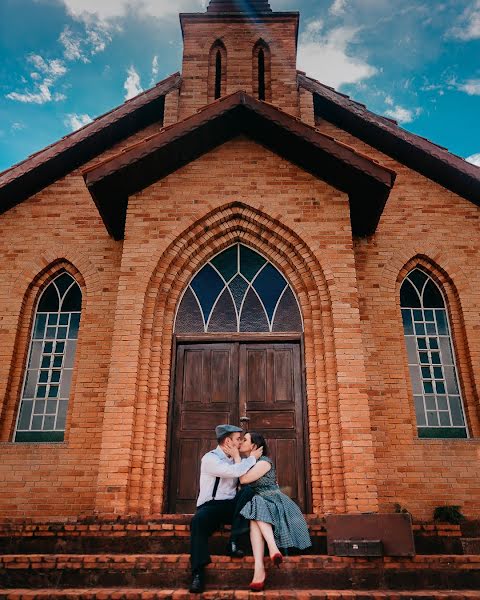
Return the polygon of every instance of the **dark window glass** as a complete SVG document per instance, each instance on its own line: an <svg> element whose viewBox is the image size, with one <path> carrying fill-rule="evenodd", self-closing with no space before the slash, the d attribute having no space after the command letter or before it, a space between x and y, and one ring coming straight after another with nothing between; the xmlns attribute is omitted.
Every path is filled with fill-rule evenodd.
<svg viewBox="0 0 480 600"><path fill-rule="evenodd" d="M299 332L303 330L301 315L296 299L291 289L287 288L280 301L276 312L272 330L275 332Z"/></svg>
<svg viewBox="0 0 480 600"><path fill-rule="evenodd" d="M230 292L226 289L225 289L214 308L212 314L208 327L208 331L212 333L235 332L237 331L237 318L235 309Z"/></svg>
<svg viewBox="0 0 480 600"><path fill-rule="evenodd" d="M187 288L178 311L176 321L176 332L180 334L185 333L203 333L205 327L200 309L198 303L189 287Z"/></svg>
<svg viewBox="0 0 480 600"><path fill-rule="evenodd" d="M58 294L57 289L54 284L50 284L46 289L42 295L38 308L38 312L59 312L59 298Z"/></svg>
<svg viewBox="0 0 480 600"><path fill-rule="evenodd" d="M265 54L263 49L260 49L258 53L258 91L260 100L265 100Z"/></svg>
<svg viewBox="0 0 480 600"><path fill-rule="evenodd" d="M217 49L215 64L215 93L214 95L215 99L219 99L221 96L222 71L222 60L221 51Z"/></svg>
<svg viewBox="0 0 480 600"><path fill-rule="evenodd" d="M408 276L420 293L421 293L424 285L428 278L428 277L424 272L419 269L414 269Z"/></svg>
<svg viewBox="0 0 480 600"><path fill-rule="evenodd" d="M432 280L429 280L425 287L423 297L423 303L425 307L432 308L444 308L444 302L441 294L438 288Z"/></svg>
<svg viewBox="0 0 480 600"><path fill-rule="evenodd" d="M242 245L240 247L240 257L241 273L248 281L252 281L255 276L263 265L265 264L266 260L257 253Z"/></svg>
<svg viewBox="0 0 480 600"><path fill-rule="evenodd" d="M232 293L238 312L240 312L241 306L243 300L248 287L248 283L238 274L229 286Z"/></svg>
<svg viewBox="0 0 480 600"><path fill-rule="evenodd" d="M65 273L55 279L55 284L58 288L60 297L62 298L69 287L74 283L74 280L69 274Z"/></svg>
<svg viewBox="0 0 480 600"><path fill-rule="evenodd" d="M68 292L62 304L61 311L65 313L66 312L81 312L82 298L81 292L79 287L76 283Z"/></svg>
<svg viewBox="0 0 480 600"><path fill-rule="evenodd" d="M250 289L247 295L244 303L240 320L240 332L265 332L269 331L269 325L263 308L254 291Z"/></svg>
<svg viewBox="0 0 480 600"><path fill-rule="evenodd" d="M238 268L238 246L235 245L229 248L220 254L213 258L211 262L218 270L224 278L227 283L234 277L237 272Z"/></svg>
<svg viewBox="0 0 480 600"><path fill-rule="evenodd" d="M262 270L256 278L253 285L263 302L269 319L271 321L279 299L287 284L285 280L278 270L270 264L267 264Z"/></svg>
<svg viewBox="0 0 480 600"><path fill-rule="evenodd" d="M412 308L420 307L421 305L419 296L417 292L411 283L406 279L401 286L401 306L407 308L407 307Z"/></svg>
<svg viewBox="0 0 480 600"><path fill-rule="evenodd" d="M208 263L196 276L192 281L191 286L195 292L202 308L204 319L207 322L212 308L220 292L223 290L224 284L221 278Z"/></svg>

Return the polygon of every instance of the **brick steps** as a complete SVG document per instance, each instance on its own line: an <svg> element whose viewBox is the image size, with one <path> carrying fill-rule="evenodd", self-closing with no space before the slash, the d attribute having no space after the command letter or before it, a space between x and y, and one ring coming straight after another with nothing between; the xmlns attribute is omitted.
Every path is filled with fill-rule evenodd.
<svg viewBox="0 0 480 600"><path fill-rule="evenodd" d="M146 520L127 519L122 521L88 520L75 522L51 523L0 523L0 546L4 553L13 554L112 554L117 553L178 554L189 553L189 525L193 515L164 515L158 518ZM437 524L414 524L413 529L417 554L431 555L476 554L480 553L480 524L474 520L461 525ZM306 515L313 546L306 554L327 554L327 536L324 518L314 515ZM215 554L221 554L225 551L229 529L227 525L226 532L214 534L210 542L211 551ZM247 539L244 544L245 549L250 546Z"/></svg>
<svg viewBox="0 0 480 600"><path fill-rule="evenodd" d="M256 599L297 600L478 600L480 596L479 591L437 591L421 590L397 592L372 590L368 591L336 590L336 591L316 589L300 591L294 591L290 589L276 590L267 590L262 593L253 593L246 590L208 590L200 596L191 595L187 589L168 590L164 589L116 589L50 589L28 590L24 589L10 590L0 590L0 600L158 600L191 600L196 597L206 600L251 600Z"/></svg>
<svg viewBox="0 0 480 600"><path fill-rule="evenodd" d="M480 555L462 556L417 556L413 558L350 558L330 556L303 556L289 556L280 570L271 569L268 558L266 562L269 572L269 588L274 589L294 589L298 590L317 589L391 590L420 589L445 590L480 589ZM184 588L189 582L189 555L132 554L67 555L0 555L0 588L99 588L123 587L130 588L154 588L169 589ZM229 589L244 588L252 574L253 560L250 556L240 561L224 556L215 556L207 571L208 584L215 589Z"/></svg>

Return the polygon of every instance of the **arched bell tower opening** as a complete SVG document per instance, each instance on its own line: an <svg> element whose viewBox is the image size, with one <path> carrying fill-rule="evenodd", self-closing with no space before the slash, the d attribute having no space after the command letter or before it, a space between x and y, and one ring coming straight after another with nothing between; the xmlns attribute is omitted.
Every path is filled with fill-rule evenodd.
<svg viewBox="0 0 480 600"><path fill-rule="evenodd" d="M306 481L307 467L305 452L307 445L304 422L306 418L302 372L303 352L303 321L297 297L286 277L269 259L244 243L237 242L211 258L192 277L180 298L175 317L175 379L170 424L170 462L168 510L174 513L190 513L194 511L198 488L200 457L215 445L213 432L216 425L223 422L240 423L246 430L259 431L266 436L279 472L280 484L305 512L309 506Z"/></svg>

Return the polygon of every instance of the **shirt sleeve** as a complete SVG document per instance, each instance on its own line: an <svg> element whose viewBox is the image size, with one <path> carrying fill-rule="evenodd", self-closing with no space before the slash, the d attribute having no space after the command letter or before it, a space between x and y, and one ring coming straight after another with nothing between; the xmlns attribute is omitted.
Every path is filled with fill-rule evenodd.
<svg viewBox="0 0 480 600"><path fill-rule="evenodd" d="M214 454L209 454L202 459L202 469L204 473L217 477L224 478L238 478L245 474L250 469L257 463L255 457L249 457L236 464L229 464L223 461L219 457Z"/></svg>

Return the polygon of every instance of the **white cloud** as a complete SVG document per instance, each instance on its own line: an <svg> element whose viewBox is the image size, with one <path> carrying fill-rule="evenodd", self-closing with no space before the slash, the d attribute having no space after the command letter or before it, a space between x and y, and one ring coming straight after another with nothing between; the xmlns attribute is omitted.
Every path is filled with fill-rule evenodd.
<svg viewBox="0 0 480 600"><path fill-rule="evenodd" d="M385 111L385 115L395 120L400 123L409 123L413 121L417 117L421 114L422 110L421 108L411 109L405 108L399 105L397 105Z"/></svg>
<svg viewBox="0 0 480 600"><path fill-rule="evenodd" d="M465 10L459 20L458 24L449 32L455 37L462 40L467 41L476 39L480 39L480 0L473 0L470 5Z"/></svg>
<svg viewBox="0 0 480 600"><path fill-rule="evenodd" d="M458 89L470 95L480 96L480 79L470 79L463 83L457 84Z"/></svg>
<svg viewBox="0 0 480 600"><path fill-rule="evenodd" d="M159 64L158 57L156 54L153 58L152 63L151 80L150 85L153 85L152 86L156 83L158 79L159 69Z"/></svg>
<svg viewBox="0 0 480 600"><path fill-rule="evenodd" d="M349 0L334 0L334 1L329 10L330 14L337 16L339 16L345 13L346 8L348 1Z"/></svg>
<svg viewBox="0 0 480 600"><path fill-rule="evenodd" d="M141 86L140 77L133 65L127 70L127 78L124 84L124 88L126 92L125 101L141 93L144 90Z"/></svg>
<svg viewBox="0 0 480 600"><path fill-rule="evenodd" d="M84 31L81 35L78 31L73 31L71 27L67 25L60 35L59 40L64 49L64 59L72 61L82 61L84 64L90 62L90 57L104 51L112 39L114 29L119 29L107 23L99 22L94 24L85 22L83 23Z"/></svg>
<svg viewBox="0 0 480 600"><path fill-rule="evenodd" d="M466 161L471 163L479 167L480 167L480 153L476 153L478 154L475 154L466 158Z"/></svg>
<svg viewBox="0 0 480 600"><path fill-rule="evenodd" d="M298 60L299 68L307 72L311 76L332 87L339 87L344 84L356 83L373 76L378 72L376 68L370 65L359 56L349 52L349 47L355 40L360 29L351 27L338 27L328 31L324 31L324 24L320 19L309 23L305 32L301 37L299 47Z"/></svg>
<svg viewBox="0 0 480 600"><path fill-rule="evenodd" d="M77 114L74 113L66 115L64 122L65 126L70 127L73 132L92 122L92 118L87 114Z"/></svg>
<svg viewBox="0 0 480 600"><path fill-rule="evenodd" d="M26 129L26 124L23 122L13 122L11 126L11 131L13 132L20 131Z"/></svg>
<svg viewBox="0 0 480 600"><path fill-rule="evenodd" d="M203 9L202 0L92 0L62 0L70 14L76 18L88 20L90 15L95 15L102 20L125 16L129 10L133 10L143 15L149 15L157 17L177 16L179 12L186 11L198 11Z"/></svg>
<svg viewBox="0 0 480 600"><path fill-rule="evenodd" d="M11 92L5 96L9 99L24 103L44 104L48 102L56 102L66 99L65 95L52 90L57 80L67 73L67 69L63 62L57 59L53 60L46 60L39 55L29 55L27 59L37 70L31 74L33 90L24 92Z"/></svg>

